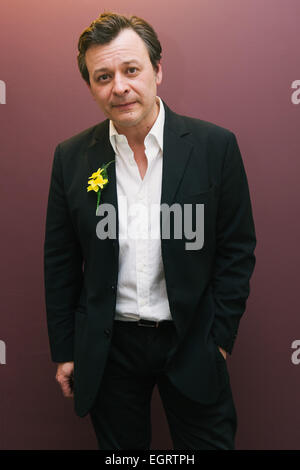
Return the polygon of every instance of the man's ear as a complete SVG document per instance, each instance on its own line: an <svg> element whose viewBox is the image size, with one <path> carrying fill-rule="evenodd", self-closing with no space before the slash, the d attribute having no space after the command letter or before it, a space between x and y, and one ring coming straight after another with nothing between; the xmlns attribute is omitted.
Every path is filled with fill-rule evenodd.
<svg viewBox="0 0 300 470"><path fill-rule="evenodd" d="M156 75L156 85L160 85L162 81L162 68L161 63L160 61L157 65L157 68L155 73Z"/></svg>

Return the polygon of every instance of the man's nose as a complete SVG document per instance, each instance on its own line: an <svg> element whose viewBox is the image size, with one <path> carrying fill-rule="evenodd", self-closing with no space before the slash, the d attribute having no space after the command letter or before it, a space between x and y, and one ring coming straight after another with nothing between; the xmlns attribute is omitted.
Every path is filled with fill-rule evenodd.
<svg viewBox="0 0 300 470"><path fill-rule="evenodd" d="M126 77L125 77L120 74L116 74L114 78L113 87L113 92L118 95L122 95L128 92L129 89L128 84Z"/></svg>

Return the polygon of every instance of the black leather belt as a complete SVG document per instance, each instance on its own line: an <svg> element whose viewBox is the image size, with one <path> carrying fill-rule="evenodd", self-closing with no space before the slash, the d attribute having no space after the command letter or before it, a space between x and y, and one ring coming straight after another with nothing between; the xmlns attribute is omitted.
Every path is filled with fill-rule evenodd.
<svg viewBox="0 0 300 470"><path fill-rule="evenodd" d="M162 325L162 324L166 325L167 324L173 324L173 321L165 320L157 321L153 321L142 319L141 319L137 321L130 321L116 320L114 321L119 323L117 324L125 324L131 326L137 326L152 327L156 327L156 328Z"/></svg>

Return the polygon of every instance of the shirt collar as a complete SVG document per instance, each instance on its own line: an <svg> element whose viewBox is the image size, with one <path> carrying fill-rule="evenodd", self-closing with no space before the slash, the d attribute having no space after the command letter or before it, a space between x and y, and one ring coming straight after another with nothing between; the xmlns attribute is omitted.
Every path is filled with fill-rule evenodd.
<svg viewBox="0 0 300 470"><path fill-rule="evenodd" d="M161 99L157 96L159 103L159 113L156 120L153 125L149 132L145 138L145 145L147 145L147 141L149 140L149 136L153 136L156 140L161 150L163 150L163 136L165 117L165 111L163 103ZM110 142L116 154L118 152L116 147L117 143L121 143L123 141L127 142L126 138L123 134L119 134L116 129L111 119L109 122L109 134Z"/></svg>

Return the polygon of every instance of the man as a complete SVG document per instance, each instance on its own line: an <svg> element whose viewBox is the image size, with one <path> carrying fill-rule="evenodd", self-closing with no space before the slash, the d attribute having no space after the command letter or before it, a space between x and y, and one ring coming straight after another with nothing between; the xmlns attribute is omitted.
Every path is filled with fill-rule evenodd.
<svg viewBox="0 0 300 470"><path fill-rule="evenodd" d="M56 377L65 397L74 397L76 413L80 416L90 414L100 449L149 449L151 440L150 405L153 388L157 384L166 413L175 449L233 449L236 430L236 415L226 363L226 353L231 354L249 291L249 282L255 263L254 250L256 242L247 180L237 142L233 133L214 124L176 114L157 95L157 86L162 82L161 45L152 27L140 18L106 13L101 15L80 35L78 61L80 71L93 97L108 119L59 144L55 150L48 204L45 243L45 280L47 315L52 360L58 364ZM193 228L196 240L192 243L188 226ZM153 210L149 210L160 205L164 210Z"/></svg>

